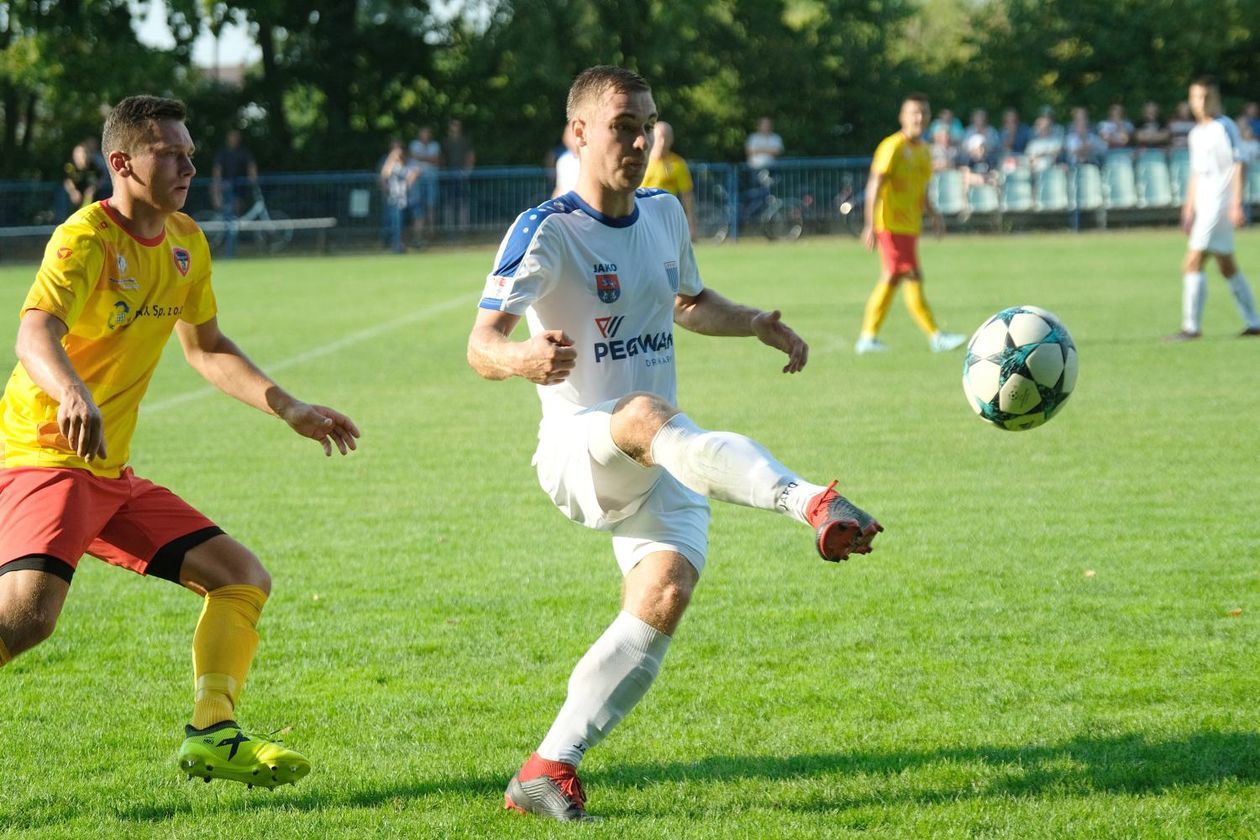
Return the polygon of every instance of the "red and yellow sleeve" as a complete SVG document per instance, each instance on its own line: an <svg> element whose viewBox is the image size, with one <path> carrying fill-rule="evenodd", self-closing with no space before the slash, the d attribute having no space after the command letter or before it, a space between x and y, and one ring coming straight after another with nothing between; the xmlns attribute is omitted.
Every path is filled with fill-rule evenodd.
<svg viewBox="0 0 1260 840"><path fill-rule="evenodd" d="M193 255L194 265L204 266L204 270L190 288L180 319L194 325L203 324L217 315L217 303L211 283L211 259L208 244L202 235Z"/></svg>
<svg viewBox="0 0 1260 840"><path fill-rule="evenodd" d="M28 293L21 310L22 314L31 309L38 309L60 318L69 328L78 320L89 296L102 274L106 255L101 243L91 230L77 226L68 228L64 226L58 228L50 239L34 283Z"/></svg>

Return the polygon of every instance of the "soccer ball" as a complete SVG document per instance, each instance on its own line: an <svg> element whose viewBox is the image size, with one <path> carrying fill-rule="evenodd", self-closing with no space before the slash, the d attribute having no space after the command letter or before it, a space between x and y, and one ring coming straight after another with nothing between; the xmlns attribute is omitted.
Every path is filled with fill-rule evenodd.
<svg viewBox="0 0 1260 840"><path fill-rule="evenodd" d="M1060 411L1075 387L1078 371L1078 357L1074 343L1066 328L1052 313L1035 306L1016 306L1001 311L986 321L970 339L963 365L962 384L970 406L984 420L1001 428L1014 431L1031 429L1041 425Z"/></svg>

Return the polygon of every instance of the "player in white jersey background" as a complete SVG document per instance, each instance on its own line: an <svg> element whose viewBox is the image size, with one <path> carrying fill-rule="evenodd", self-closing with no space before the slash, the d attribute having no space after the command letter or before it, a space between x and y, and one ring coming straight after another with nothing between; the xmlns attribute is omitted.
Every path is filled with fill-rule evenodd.
<svg viewBox="0 0 1260 840"><path fill-rule="evenodd" d="M1251 287L1234 259L1234 229L1245 222L1242 201L1244 174L1240 151L1241 138L1235 122L1221 114L1220 95L1216 82L1209 77L1203 77L1190 84L1188 101L1197 125L1189 133L1190 176L1182 212L1182 227L1189 235L1188 248L1183 264L1183 298L1181 331L1169 337L1173 340L1192 340L1201 337L1201 317L1207 289L1204 267L1205 255L1213 255L1229 286L1244 322L1243 336L1260 336L1260 323Z"/></svg>
<svg viewBox="0 0 1260 840"><path fill-rule="evenodd" d="M504 806L563 820L586 819L585 796L575 771L579 762L638 702L651 686L705 564L709 511L706 497L779 512L816 528L816 550L833 562L868 551L880 525L833 489L804 481L747 436L701 429L676 407L673 326L715 336L752 336L787 355L786 374L802 370L808 358L808 345L780 320L780 313L737 305L705 287L697 270L683 208L671 194L638 188L646 168L658 114L649 87L640 76L622 68L599 65L580 73L570 90L567 111L581 161L578 189L521 214L507 233L488 279L468 347L469 364L486 379L525 378L537 384L543 412L534 460L542 487L566 516L589 527L611 531L615 555L624 576L621 612L573 669L565 702L546 737L509 783ZM522 315L528 320L529 340L509 339Z"/></svg>

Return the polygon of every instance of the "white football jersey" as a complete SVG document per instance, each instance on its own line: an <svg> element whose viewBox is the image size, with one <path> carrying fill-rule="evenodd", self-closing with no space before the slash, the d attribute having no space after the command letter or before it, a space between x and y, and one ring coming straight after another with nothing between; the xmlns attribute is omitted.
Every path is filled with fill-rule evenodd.
<svg viewBox="0 0 1260 840"><path fill-rule="evenodd" d="M697 296L704 289L695 261L684 211L676 198L663 190L638 189L633 213L620 219L604 216L572 192L521 213L506 234L485 287L479 307L525 316L532 336L550 330L563 330L577 349L576 367L563 384L537 387L543 410L543 424L552 416L568 416L594 405L638 391L650 392L677 404L673 332L675 295Z"/></svg>
<svg viewBox="0 0 1260 840"><path fill-rule="evenodd" d="M1196 213L1215 216L1228 207L1232 197L1235 163L1241 160L1241 136L1234 121L1226 116L1219 116L1208 122L1197 123L1189 135L1190 166L1195 178L1195 205Z"/></svg>

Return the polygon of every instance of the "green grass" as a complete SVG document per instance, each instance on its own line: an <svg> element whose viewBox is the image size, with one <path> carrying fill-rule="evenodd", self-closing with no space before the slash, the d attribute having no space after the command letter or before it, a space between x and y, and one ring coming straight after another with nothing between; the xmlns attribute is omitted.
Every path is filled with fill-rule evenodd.
<svg viewBox="0 0 1260 840"><path fill-rule="evenodd" d="M1062 316L1081 350L1080 385L1064 412L1038 431L1011 434L986 427L968 409L959 385L960 355L932 356L898 303L884 335L894 353L858 359L850 350L877 263L851 240L706 248L699 255L707 282L739 301L775 307L813 344L808 370L786 378L774 353L751 341L678 336L681 404L703 425L747 432L816 481L835 477L888 527L874 554L834 567L816 559L808 530L768 513L715 505L708 568L654 690L582 767L592 806L607 822L574 830L502 813L501 789L559 708L570 667L616 613L619 577L606 536L567 523L538 489L529 462L539 408L525 382L482 382L463 364L465 337L492 251L223 263L215 276L224 330L298 395L345 409L365 430L359 454L331 461L276 421L208 392L174 348L156 375L133 450L137 472L174 488L262 556L276 578L259 655L242 703L243 721L261 730L292 724L288 741L312 757L316 770L298 786L274 792L184 782L173 760L190 702L189 644L198 606L191 594L84 559L55 637L0 672L0 836L529 837L1250 837L1260 833L1260 444L1260 342L1234 338L1240 323L1223 283L1213 276L1201 343L1161 344L1178 323L1182 238L1172 232L928 240L923 246L930 300L945 325L966 333L1007 304L1041 304ZM33 266L0 268L0 344L8 347ZM1260 234L1241 234L1238 255L1260 281Z"/></svg>

